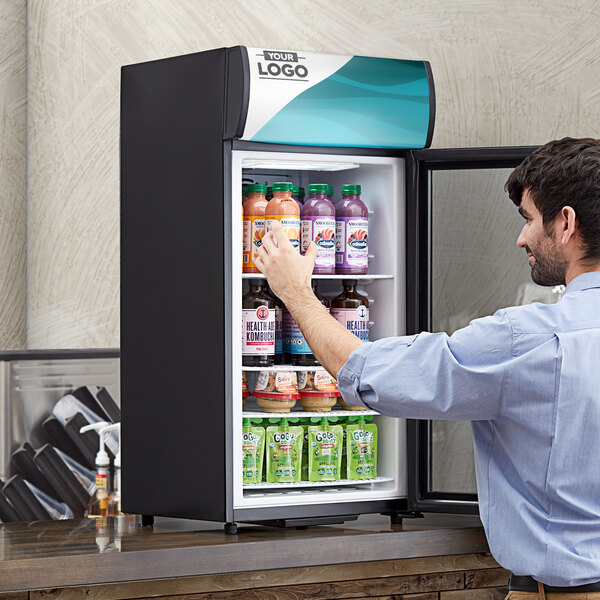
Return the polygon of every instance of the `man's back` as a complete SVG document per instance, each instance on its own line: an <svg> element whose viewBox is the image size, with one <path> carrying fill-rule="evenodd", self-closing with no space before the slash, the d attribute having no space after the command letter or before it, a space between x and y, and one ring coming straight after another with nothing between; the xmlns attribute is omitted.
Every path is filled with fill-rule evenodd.
<svg viewBox="0 0 600 600"><path fill-rule="evenodd" d="M549 584L560 585L577 585L597 580L600 573L600 272L582 274L572 281L561 300L555 305L534 304L505 310L512 328L512 357L504 373L502 398L497 417L488 421L474 421L473 425L480 496L487 496L482 503L482 517L491 548L498 561L518 575L530 575ZM521 573L518 565L531 564L533 559L538 564ZM522 553L529 553L529 560L523 561ZM558 574L568 575L568 581Z"/></svg>

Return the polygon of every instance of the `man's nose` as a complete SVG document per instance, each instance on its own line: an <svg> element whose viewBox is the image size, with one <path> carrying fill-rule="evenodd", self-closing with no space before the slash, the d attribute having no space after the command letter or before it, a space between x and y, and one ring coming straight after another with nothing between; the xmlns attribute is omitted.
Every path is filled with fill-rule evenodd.
<svg viewBox="0 0 600 600"><path fill-rule="evenodd" d="M525 227L524 225L518 237L517 242L517 246L521 248L525 248L527 245L525 237Z"/></svg>

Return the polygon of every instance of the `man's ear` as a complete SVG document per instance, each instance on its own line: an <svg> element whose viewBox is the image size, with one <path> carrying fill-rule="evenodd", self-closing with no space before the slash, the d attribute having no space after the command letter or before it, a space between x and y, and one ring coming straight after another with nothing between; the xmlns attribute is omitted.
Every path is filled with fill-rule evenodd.
<svg viewBox="0 0 600 600"><path fill-rule="evenodd" d="M578 223L574 209L569 206L564 206L559 215L560 223L561 243L566 246L572 238L573 239L577 231Z"/></svg>

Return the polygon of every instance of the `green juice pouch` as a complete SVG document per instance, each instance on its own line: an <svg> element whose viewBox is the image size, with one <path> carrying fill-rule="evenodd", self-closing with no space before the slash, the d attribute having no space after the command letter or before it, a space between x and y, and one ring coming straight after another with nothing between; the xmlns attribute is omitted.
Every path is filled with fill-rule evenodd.
<svg viewBox="0 0 600 600"><path fill-rule="evenodd" d="M348 424L346 429L347 459L347 476L349 480L369 479L377 478L377 442L378 434L376 424L365 424L364 420L361 416L358 423L354 423Z"/></svg>
<svg viewBox="0 0 600 600"><path fill-rule="evenodd" d="M303 432L303 442L302 451L301 474L301 481L308 481L308 449L309 445L308 440L308 431L309 423L304 421L301 425Z"/></svg>
<svg viewBox="0 0 600 600"><path fill-rule="evenodd" d="M258 426L252 426L248 419L244 419L242 433L243 465L243 483L260 483L262 479L263 464L265 445L265 428Z"/></svg>
<svg viewBox="0 0 600 600"><path fill-rule="evenodd" d="M323 418L320 425L309 425L309 481L317 482L320 481L338 481L341 477L341 465L342 451L343 429L340 425L329 425L327 419Z"/></svg>
<svg viewBox="0 0 600 600"><path fill-rule="evenodd" d="M292 483L301 481L301 466L303 439L303 426L289 426L286 419L282 419L281 425L267 427L266 433L267 469L267 483Z"/></svg>

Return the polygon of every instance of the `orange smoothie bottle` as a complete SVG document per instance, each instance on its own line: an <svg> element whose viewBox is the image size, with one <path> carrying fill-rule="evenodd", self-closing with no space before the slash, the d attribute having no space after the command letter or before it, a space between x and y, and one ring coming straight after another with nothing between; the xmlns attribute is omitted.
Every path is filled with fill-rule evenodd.
<svg viewBox="0 0 600 600"><path fill-rule="evenodd" d="M272 229L272 222L276 220L280 221L288 238L296 250L300 253L300 234L301 230L300 209L299 205L292 197L293 184L289 182L277 182L272 185L273 195L273 199L269 201L265 211L265 223L267 232Z"/></svg>
<svg viewBox="0 0 600 600"><path fill-rule="evenodd" d="M266 198L267 186L259 184L252 184L247 186L247 199L243 204L243 273L259 273L254 262L258 250L262 244L262 239L265 233L265 209L268 205Z"/></svg>

